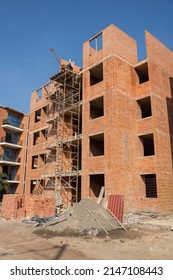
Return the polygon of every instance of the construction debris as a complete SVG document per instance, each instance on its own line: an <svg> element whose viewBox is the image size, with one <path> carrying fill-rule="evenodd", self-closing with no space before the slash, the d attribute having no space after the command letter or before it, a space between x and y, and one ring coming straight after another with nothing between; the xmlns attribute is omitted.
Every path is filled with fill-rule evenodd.
<svg viewBox="0 0 173 280"><path fill-rule="evenodd" d="M93 236L97 236L98 234L98 230L96 228L92 227L91 228L83 230L80 230L79 233L83 235Z"/></svg>
<svg viewBox="0 0 173 280"><path fill-rule="evenodd" d="M49 217L45 218L41 218L41 217L37 215L30 218L26 219L25 218L22 222L27 224L28 222L30 225L30 221L32 225L32 221L33 222L39 225L45 224L50 222L55 221L53 220L60 218L57 216Z"/></svg>
<svg viewBox="0 0 173 280"><path fill-rule="evenodd" d="M54 225L61 222L65 221L67 218L63 215L56 215L51 217L43 218L42 218L37 215L35 216L34 216L28 219L24 219L23 222L23 223L35 225L34 226L42 225L47 226Z"/></svg>

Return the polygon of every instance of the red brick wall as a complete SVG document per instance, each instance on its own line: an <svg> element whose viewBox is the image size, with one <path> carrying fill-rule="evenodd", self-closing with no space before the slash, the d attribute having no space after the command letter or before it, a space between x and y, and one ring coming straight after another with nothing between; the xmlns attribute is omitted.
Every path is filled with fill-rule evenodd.
<svg viewBox="0 0 173 280"><path fill-rule="evenodd" d="M31 180L37 181L41 179L43 174L49 173L53 174L55 171L55 167L54 162L50 163L48 167L48 168L45 169L45 165L42 161L40 157L41 154L46 154L51 152L47 150L46 151L45 147L52 142L56 135L50 136L50 127L49 129L47 128L51 126L46 122L46 118L47 119L45 110L43 108L48 105L48 101L46 98L47 92L52 90L52 88L47 88L47 90L46 90L44 86L43 85L41 92L40 90L40 94L42 91L42 98L38 99L38 92L34 91L31 96L30 114L29 137L28 143L27 162L27 170L26 179L25 194L30 194L31 190ZM38 161L37 168L33 169L32 166L32 157L36 155L37 157L38 155ZM36 122L35 121L35 112L40 109L41 109L41 117L40 121ZM44 138L42 132L44 129L48 129L48 132L49 136L47 140ZM39 131L39 137L35 145L33 144L34 134Z"/></svg>
<svg viewBox="0 0 173 280"><path fill-rule="evenodd" d="M3 218L8 219L6 220L13 219L22 220L26 218L32 217L37 215L40 217L47 217L54 216L55 214L55 209L56 207L55 202L55 198L41 195L9 195L9 194L3 196L2 206L2 210L1 214Z"/></svg>
<svg viewBox="0 0 173 280"><path fill-rule="evenodd" d="M109 27L103 31L103 49L97 52L92 50L89 46L89 41L84 44L83 62L84 60L83 86L82 129L82 197L89 197L90 190L89 179L89 174L97 174L104 173L105 177L105 198L108 198L109 193L123 195L125 199L125 212L146 211L169 211L173 210L173 175L172 171L173 143L173 129L171 136L170 133L173 122L171 116L171 107L173 109L173 105L167 100L171 98L170 84L169 77L173 77L173 53L165 47L156 39L148 33L146 35L147 55L149 74L149 81L139 85L138 77L135 70L135 51L136 49L133 40L127 39L127 46L125 39L127 37L113 27ZM104 133L104 156L90 157L89 152L89 136L100 133ZM141 176L142 174L156 174L158 198L146 198L145 189ZM104 116L94 120L89 118L89 101L100 96L104 96ZM144 157L142 153L143 149L140 142L139 135L149 134L153 132L154 136L155 155ZM89 82L89 68L103 61L103 81L91 86ZM142 119L140 115L137 99L146 97L151 96L152 117ZM126 54L124 48L119 47L122 45L126 46Z"/></svg>
<svg viewBox="0 0 173 280"><path fill-rule="evenodd" d="M22 142L22 148L19 152L18 158L21 158L21 164L18 169L17 175L21 176L20 177L20 181L19 185L18 185L15 193L18 194L23 194L24 188L25 175L25 171L26 165L25 167L26 161L26 146L27 136L28 118L29 117L28 115L24 115L22 119L21 123L23 126L23 131L20 135L20 139Z"/></svg>
<svg viewBox="0 0 173 280"><path fill-rule="evenodd" d="M123 59L127 60L131 63L137 63L137 54L136 41L117 27L112 24L106 28L102 31L103 44L103 48L99 51L95 51L93 48L89 48L90 43L89 42L89 41L85 42L83 46L83 54L84 52L83 61L83 68L85 68L98 62L102 58L112 54L116 54Z"/></svg>

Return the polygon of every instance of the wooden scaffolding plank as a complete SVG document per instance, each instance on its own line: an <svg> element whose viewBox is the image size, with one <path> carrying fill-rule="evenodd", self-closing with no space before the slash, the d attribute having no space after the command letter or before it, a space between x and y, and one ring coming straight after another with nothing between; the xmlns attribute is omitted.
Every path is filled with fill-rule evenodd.
<svg viewBox="0 0 173 280"><path fill-rule="evenodd" d="M96 220L96 218L91 211L87 208L86 209L88 212L100 226L105 232L108 236L110 234L108 232L98 220L97 218Z"/></svg>

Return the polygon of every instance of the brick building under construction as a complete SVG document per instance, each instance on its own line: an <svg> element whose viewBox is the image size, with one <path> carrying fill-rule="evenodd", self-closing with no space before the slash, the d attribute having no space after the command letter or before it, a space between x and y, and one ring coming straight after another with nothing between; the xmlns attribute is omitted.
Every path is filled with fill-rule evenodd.
<svg viewBox="0 0 173 280"><path fill-rule="evenodd" d="M25 195L32 193L38 195L43 194L56 195L56 206L64 205L68 207L82 198L90 198L96 200L101 195L106 203L110 194L119 195L123 202L125 212L148 211L168 212L173 210L173 82L173 52L167 48L149 33L145 32L147 58L138 63L136 41L115 26L111 25L83 44L83 68L81 69L74 64L61 60L60 72L51 77L48 84L44 85L38 90L32 93L29 120L29 130L25 132L28 136L27 147L25 179L22 190Z"/></svg>

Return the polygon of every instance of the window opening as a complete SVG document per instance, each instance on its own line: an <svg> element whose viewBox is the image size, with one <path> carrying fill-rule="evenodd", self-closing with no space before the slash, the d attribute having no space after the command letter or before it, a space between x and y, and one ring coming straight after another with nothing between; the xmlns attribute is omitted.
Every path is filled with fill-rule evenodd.
<svg viewBox="0 0 173 280"><path fill-rule="evenodd" d="M19 140L19 134L14 132L9 132L11 131L7 132L6 133L6 140L5 138L6 142L14 144L18 144Z"/></svg>
<svg viewBox="0 0 173 280"><path fill-rule="evenodd" d="M31 180L30 183L30 192L31 194L34 193L34 190L36 186L37 182L36 180Z"/></svg>
<svg viewBox="0 0 173 280"><path fill-rule="evenodd" d="M91 101L90 102L90 117L91 119L95 119L103 116L104 114L104 103L103 96L100 97L95 99Z"/></svg>
<svg viewBox="0 0 173 280"><path fill-rule="evenodd" d="M17 159L17 150L8 148L4 148L4 158L5 160L15 162Z"/></svg>
<svg viewBox="0 0 173 280"><path fill-rule="evenodd" d="M41 120L41 109L40 109L36 111L35 112L35 122L37 122Z"/></svg>
<svg viewBox="0 0 173 280"><path fill-rule="evenodd" d="M143 154L144 156L148 156L155 155L154 144L154 139L153 134L146 134L148 135L143 135L139 137L143 146Z"/></svg>
<svg viewBox="0 0 173 280"><path fill-rule="evenodd" d="M148 67L148 63L143 63L145 64L142 64L136 67L135 70L138 76L139 80L139 84L145 83L145 82L149 81Z"/></svg>
<svg viewBox="0 0 173 280"><path fill-rule="evenodd" d="M46 163L46 154L40 154L40 167L44 167Z"/></svg>
<svg viewBox="0 0 173 280"><path fill-rule="evenodd" d="M103 187L105 183L104 182L104 174L93 174L88 176L90 176L90 183L89 196L92 197L99 197L100 192L102 187Z"/></svg>
<svg viewBox="0 0 173 280"><path fill-rule="evenodd" d="M145 98L144 98L137 101L138 104L140 108L141 112L141 116L142 118L146 118L152 116L151 104L151 100L150 96Z"/></svg>
<svg viewBox="0 0 173 280"><path fill-rule="evenodd" d="M22 118L16 115L14 115L10 113L8 113L8 116L9 124L16 127L20 127L21 119Z"/></svg>
<svg viewBox="0 0 173 280"><path fill-rule="evenodd" d="M101 63L97 65L91 69L90 70L90 86L94 85L102 81L103 81L103 63Z"/></svg>
<svg viewBox="0 0 173 280"><path fill-rule="evenodd" d="M38 155L34 156L32 156L32 169L37 169L38 165Z"/></svg>
<svg viewBox="0 0 173 280"><path fill-rule="evenodd" d="M142 178L145 184L146 197L149 198L157 198L157 189L156 174L148 174L146 175L141 175Z"/></svg>
<svg viewBox="0 0 173 280"><path fill-rule="evenodd" d="M9 166L3 165L3 171L2 169L3 173L4 173L8 176L8 180L14 180L16 176L17 172L17 168L14 166Z"/></svg>
<svg viewBox="0 0 173 280"><path fill-rule="evenodd" d="M41 129L42 136L43 134L43 139L46 140L47 140L47 131L48 130L44 129L42 131Z"/></svg>
<svg viewBox="0 0 173 280"><path fill-rule="evenodd" d="M90 156L92 157L104 155L104 133L101 134L90 136Z"/></svg>
<svg viewBox="0 0 173 280"><path fill-rule="evenodd" d="M102 33L99 34L89 41L90 45L90 47L96 50L97 51L98 51L102 49Z"/></svg>
<svg viewBox="0 0 173 280"><path fill-rule="evenodd" d="M48 110L48 106L44 106L43 109L44 114L47 115Z"/></svg>
<svg viewBox="0 0 173 280"><path fill-rule="evenodd" d="M8 177L9 179L10 171L11 166L7 166L3 165L2 168L2 172L6 174Z"/></svg>
<svg viewBox="0 0 173 280"><path fill-rule="evenodd" d="M45 180L41 180L40 183L40 184L42 187L43 189L45 186Z"/></svg>
<svg viewBox="0 0 173 280"><path fill-rule="evenodd" d="M34 145L38 144L39 140L40 133L39 132L35 132L33 135L33 145Z"/></svg>

